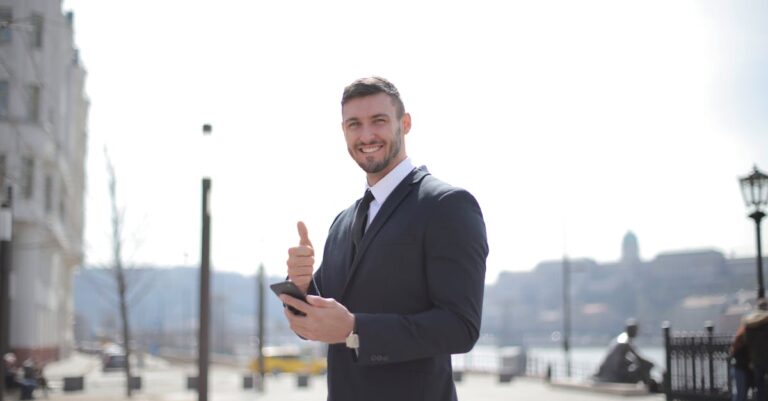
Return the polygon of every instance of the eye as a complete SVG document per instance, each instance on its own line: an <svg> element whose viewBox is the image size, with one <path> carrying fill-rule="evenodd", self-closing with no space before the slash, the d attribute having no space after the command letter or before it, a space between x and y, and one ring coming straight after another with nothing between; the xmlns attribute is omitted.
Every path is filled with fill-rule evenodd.
<svg viewBox="0 0 768 401"><path fill-rule="evenodd" d="M348 123L347 122L347 127L351 129L356 128L360 125L360 123L356 121L352 121Z"/></svg>

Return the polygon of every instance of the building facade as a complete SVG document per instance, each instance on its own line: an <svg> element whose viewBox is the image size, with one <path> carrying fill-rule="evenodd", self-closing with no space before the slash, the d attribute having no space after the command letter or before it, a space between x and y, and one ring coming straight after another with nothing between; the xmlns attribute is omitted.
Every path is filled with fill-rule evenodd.
<svg viewBox="0 0 768 401"><path fill-rule="evenodd" d="M500 344L523 344L545 346L558 345L551 339L560 336L564 329L564 294L567 290L570 298L571 338L573 345L607 345L624 327L626 319L634 318L639 322L642 337L661 341L661 325L667 320L675 330L702 331L706 321L712 321L718 333L734 333L741 317L752 309L757 295L756 258L729 258L717 250L707 249L664 252L649 260L641 260L637 236L630 232L623 238L621 259L614 262L602 263L586 258L569 260L567 265L570 272L569 288L563 288L564 264L562 260L540 262L531 272L501 272L496 283L487 287L484 308L483 333L497 339ZM768 258L764 258L764 265L768 265Z"/></svg>
<svg viewBox="0 0 768 401"><path fill-rule="evenodd" d="M23 360L31 356L42 362L66 356L73 347L73 320L72 275L83 260L84 193L85 188L86 122L89 104L84 92L85 71L74 43L72 13L62 13L62 0L0 0L0 186L3 200L11 199L12 220L11 261L1 276L8 282L8 294L1 294L9 312L6 328L7 347Z"/></svg>

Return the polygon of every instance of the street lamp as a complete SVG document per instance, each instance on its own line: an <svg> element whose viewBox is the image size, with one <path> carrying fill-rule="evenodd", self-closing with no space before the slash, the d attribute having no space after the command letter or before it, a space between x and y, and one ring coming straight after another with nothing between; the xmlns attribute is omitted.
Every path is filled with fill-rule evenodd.
<svg viewBox="0 0 768 401"><path fill-rule="evenodd" d="M765 290L763 278L762 265L761 237L760 222L767 215L760 209L768 204L768 175L761 172L754 166L752 173L739 179L744 200L747 207L750 212L749 217L755 221L756 230L757 252L758 295L758 298L765 298Z"/></svg>
<svg viewBox="0 0 768 401"><path fill-rule="evenodd" d="M202 180L202 230L201 253L200 284L200 293L198 351L198 401L208 401L208 394L209 343L210 319L210 261L211 213L210 202L211 184L210 171L205 171ZM212 125L204 124L202 129L204 137L210 136L212 132ZM204 165L208 164L206 154L203 161Z"/></svg>
<svg viewBox="0 0 768 401"><path fill-rule="evenodd" d="M571 286L570 281L571 271L567 255L564 255L562 264L563 274L563 344L562 342L565 359L566 377L571 378L571 365L570 344L571 322Z"/></svg>
<svg viewBox="0 0 768 401"><path fill-rule="evenodd" d="M12 206L12 187L8 187L6 197L0 203L0 355L5 355L9 350L10 314L10 286L9 282L11 270L12 256L11 258L13 217L11 208ZM0 401L2 401L5 393L5 380L1 378L0 383ZM0 366L0 373L5 378L6 373L4 361Z"/></svg>

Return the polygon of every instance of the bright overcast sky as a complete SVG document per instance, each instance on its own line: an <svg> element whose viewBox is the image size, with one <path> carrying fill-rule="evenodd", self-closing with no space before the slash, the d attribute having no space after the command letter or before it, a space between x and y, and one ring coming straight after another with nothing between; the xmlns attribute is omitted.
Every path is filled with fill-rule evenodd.
<svg viewBox="0 0 768 401"><path fill-rule="evenodd" d="M741 256L754 255L754 225L747 218L736 180L755 164L768 171L768 4L764 1L419 1L139 1L65 0L64 8L75 12L76 42L88 72L87 92L90 99L86 249L88 263L103 263L109 259L109 205L103 148L107 145L117 171L120 204L125 208L125 250L128 263L167 265L200 263L200 184L202 160L209 159L213 185L212 257L215 269L252 273L262 261L271 275L284 273L287 247L297 244L296 220L305 220L320 260L326 232L335 215L363 194L364 174L348 156L340 127L340 98L343 87L360 76L381 75L395 82L414 121L406 142L408 156L446 182L469 189L477 198L485 215L490 247L487 281L492 282L502 270L529 270L541 261L568 255L612 262L619 257L622 237L630 229L638 235L642 258L650 259L660 252L707 248ZM200 146L203 123L213 124L213 143Z"/></svg>

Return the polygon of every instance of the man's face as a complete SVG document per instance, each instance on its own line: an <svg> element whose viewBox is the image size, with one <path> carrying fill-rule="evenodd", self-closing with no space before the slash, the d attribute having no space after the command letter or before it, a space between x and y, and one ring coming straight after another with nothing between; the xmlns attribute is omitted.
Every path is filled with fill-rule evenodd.
<svg viewBox="0 0 768 401"><path fill-rule="evenodd" d="M373 185L393 169L399 163L406 158L404 135L408 133L411 125L410 116L406 113L402 118L398 119L395 107L390 97L385 93L379 93L374 95L351 99L342 108L342 125L349 153L361 168L367 173L369 185Z"/></svg>

